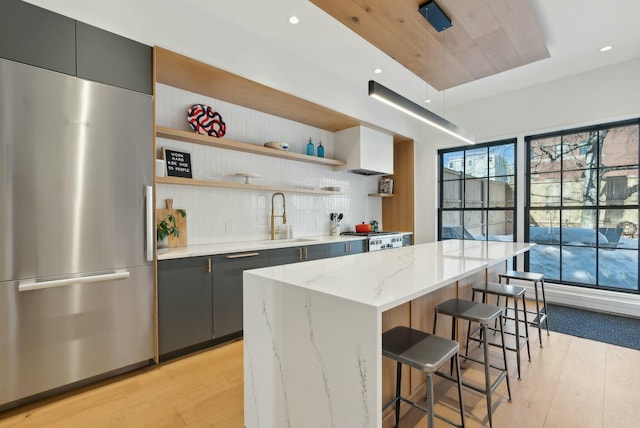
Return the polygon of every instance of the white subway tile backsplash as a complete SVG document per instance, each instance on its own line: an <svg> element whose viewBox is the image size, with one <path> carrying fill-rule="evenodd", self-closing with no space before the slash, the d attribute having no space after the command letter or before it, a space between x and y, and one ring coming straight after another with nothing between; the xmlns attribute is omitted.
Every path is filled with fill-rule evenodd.
<svg viewBox="0 0 640 428"><path fill-rule="evenodd" d="M295 236L323 236L329 234L329 213L338 212L344 215L341 225L342 231L353 229L355 224L362 221L381 220L381 204L378 198L369 198L366 194L376 192L379 178L334 171L331 167L222 149L158 138L157 148L165 147L191 153L193 178L202 180L243 182L245 178L234 175L240 173L261 175L250 180L254 184L321 189L330 186L340 187L344 195L320 195L286 192L287 224L292 226ZM221 242L269 239L272 191L262 191L159 184L156 188L157 207L164 207L165 199L173 199L175 208L183 208L187 211L188 243L192 245ZM197 103L209 105L221 114L227 126L225 139L261 145L269 141L288 142L290 151L306 154L306 145L310 136L316 146L320 139L325 149L325 157L332 158L334 133L161 84L156 84L156 120L158 125L190 131L186 118L188 107ZM281 200L276 198L276 214L281 212Z"/></svg>

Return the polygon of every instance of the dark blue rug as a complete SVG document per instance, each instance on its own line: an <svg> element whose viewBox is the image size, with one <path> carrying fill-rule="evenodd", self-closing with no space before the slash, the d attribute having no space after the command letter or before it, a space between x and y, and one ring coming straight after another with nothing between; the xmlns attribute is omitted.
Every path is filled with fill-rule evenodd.
<svg viewBox="0 0 640 428"><path fill-rule="evenodd" d="M597 312L552 304L547 304L548 310L549 329L557 332L629 348L640 350L640 319Z"/></svg>

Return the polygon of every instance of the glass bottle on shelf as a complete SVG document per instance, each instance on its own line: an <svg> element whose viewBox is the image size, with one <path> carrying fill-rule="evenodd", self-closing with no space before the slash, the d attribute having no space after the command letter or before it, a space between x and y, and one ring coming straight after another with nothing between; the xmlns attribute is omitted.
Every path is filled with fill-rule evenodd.
<svg viewBox="0 0 640 428"><path fill-rule="evenodd" d="M315 154L315 148L311 138L311 136L307 145L306 154L312 156L316 155Z"/></svg>
<svg viewBox="0 0 640 428"><path fill-rule="evenodd" d="M323 158L324 158L324 147L322 145L321 139L319 142L319 146L317 148L317 156Z"/></svg>

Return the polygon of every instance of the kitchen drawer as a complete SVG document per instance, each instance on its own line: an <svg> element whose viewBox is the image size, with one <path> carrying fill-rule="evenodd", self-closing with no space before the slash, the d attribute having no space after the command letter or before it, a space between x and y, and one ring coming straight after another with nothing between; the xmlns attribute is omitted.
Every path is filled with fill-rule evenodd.
<svg viewBox="0 0 640 428"><path fill-rule="evenodd" d="M365 240L355 240L353 241L343 242L330 244L330 257L334 257L347 255L361 253L365 251Z"/></svg>

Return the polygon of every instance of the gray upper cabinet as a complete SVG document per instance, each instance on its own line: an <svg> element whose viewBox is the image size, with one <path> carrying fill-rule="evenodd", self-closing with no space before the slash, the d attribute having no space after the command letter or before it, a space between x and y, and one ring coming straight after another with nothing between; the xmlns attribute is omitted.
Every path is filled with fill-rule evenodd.
<svg viewBox="0 0 640 428"><path fill-rule="evenodd" d="M0 57L18 62L35 66L71 75L76 75L76 60L75 39L76 35L75 20L66 17L32 5L19 0L0 0Z"/></svg>
<svg viewBox="0 0 640 428"><path fill-rule="evenodd" d="M152 94L153 85L152 66L152 48L148 46L18 0L0 0L0 57L90 80L147 94Z"/></svg>
<svg viewBox="0 0 640 428"><path fill-rule="evenodd" d="M83 23L77 21L77 76L83 78L148 94L152 94L152 48L148 46Z"/></svg>

